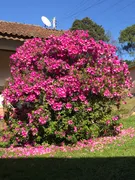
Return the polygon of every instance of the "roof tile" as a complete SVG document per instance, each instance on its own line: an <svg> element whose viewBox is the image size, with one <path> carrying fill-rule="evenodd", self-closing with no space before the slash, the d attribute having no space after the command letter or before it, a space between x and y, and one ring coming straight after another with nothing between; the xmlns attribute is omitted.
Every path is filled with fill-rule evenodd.
<svg viewBox="0 0 135 180"><path fill-rule="evenodd" d="M53 34L54 35L58 36L62 34L63 34L64 31L57 30L44 28L40 26L36 25L24 24L13 22L0 21L0 38L12 39L17 40L22 40L20 41L27 39L35 37L47 38L48 36Z"/></svg>

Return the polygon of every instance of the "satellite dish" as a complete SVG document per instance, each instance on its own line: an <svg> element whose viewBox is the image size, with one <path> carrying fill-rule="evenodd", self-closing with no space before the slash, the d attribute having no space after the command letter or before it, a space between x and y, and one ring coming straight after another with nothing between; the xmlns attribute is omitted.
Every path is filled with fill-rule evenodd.
<svg viewBox="0 0 135 180"><path fill-rule="evenodd" d="M54 17L52 21L53 25L53 28L56 29L56 17Z"/></svg>
<svg viewBox="0 0 135 180"><path fill-rule="evenodd" d="M42 16L41 19L45 26L50 27L51 25L51 21L50 23L49 19L44 16Z"/></svg>

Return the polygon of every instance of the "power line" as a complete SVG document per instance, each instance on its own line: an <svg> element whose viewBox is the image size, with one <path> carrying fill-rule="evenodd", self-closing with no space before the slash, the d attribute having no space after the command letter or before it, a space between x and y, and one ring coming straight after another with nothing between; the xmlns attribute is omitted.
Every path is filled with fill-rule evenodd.
<svg viewBox="0 0 135 180"><path fill-rule="evenodd" d="M133 1L122 8L118 11L115 13L119 12L118 13L122 11L128 7L135 3L135 0ZM135 17L133 17L127 20L123 20L125 21L120 22L121 25L126 23L130 21L130 20L135 18ZM116 29L118 27L113 27L110 29Z"/></svg>
<svg viewBox="0 0 135 180"><path fill-rule="evenodd" d="M84 4L89 1L87 0L82 0L80 3L80 5Z"/></svg>
<svg viewBox="0 0 135 180"><path fill-rule="evenodd" d="M125 0L119 0L119 1L115 3L107 8L106 7L106 11L105 9L102 13L101 11L102 14L106 12L114 7L120 3L124 1Z"/></svg>
<svg viewBox="0 0 135 180"><path fill-rule="evenodd" d="M83 0L75 8L68 12L67 14L67 17L73 14L76 9L77 10L77 9L80 10L80 7L82 8L85 4L87 4L89 0ZM78 8L79 8L79 9Z"/></svg>
<svg viewBox="0 0 135 180"><path fill-rule="evenodd" d="M108 0L99 0L95 2L88 7L86 8L81 9L78 11L68 16L66 17L68 18L64 18L65 20L69 18L70 17L72 17L76 15L81 13L82 12L87 11L87 10L99 5L105 2L106 1ZM119 0L119 1L115 3L111 6L108 7L110 8L108 8L101 13L101 15L107 11L111 8L115 7L118 3L119 4L125 0ZM135 3L135 0L129 3L125 6L116 12L117 13L118 11L118 13L122 11L128 7ZM84 2L84 4L88 2L88 0L83 0L78 4L83 4ZM114 27L111 28L114 29Z"/></svg>
<svg viewBox="0 0 135 180"><path fill-rule="evenodd" d="M105 1L107 0L98 0L98 1L94 3L88 7L84 9L83 9L80 11L75 13L68 17L73 17L73 16L81 13L82 12L87 11L87 10L100 4Z"/></svg>
<svg viewBox="0 0 135 180"><path fill-rule="evenodd" d="M79 11L80 12L77 12L67 17L67 18L72 17L76 15L81 13L82 12L87 11L87 10L92 8L96 6L105 2L106 1L108 0L98 0L98 1L94 3L88 7Z"/></svg>
<svg viewBox="0 0 135 180"><path fill-rule="evenodd" d="M121 12L121 11L129 6L130 6L135 3L135 0L133 1L122 8L118 11L116 12Z"/></svg>

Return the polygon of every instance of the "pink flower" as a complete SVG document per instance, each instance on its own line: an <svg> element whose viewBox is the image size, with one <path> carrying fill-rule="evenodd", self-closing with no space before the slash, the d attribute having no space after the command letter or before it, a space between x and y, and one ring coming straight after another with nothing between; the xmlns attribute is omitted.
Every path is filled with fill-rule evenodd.
<svg viewBox="0 0 135 180"><path fill-rule="evenodd" d="M75 113L76 112L79 110L76 106L74 109Z"/></svg>
<svg viewBox="0 0 135 180"><path fill-rule="evenodd" d="M0 116L0 120L2 120L4 118L1 114Z"/></svg>
<svg viewBox="0 0 135 180"><path fill-rule="evenodd" d="M121 126L120 128L119 126L114 129L118 132L120 132L121 128Z"/></svg>
<svg viewBox="0 0 135 180"><path fill-rule="evenodd" d="M92 108L90 107L86 109L88 110L86 111L92 111Z"/></svg>
<svg viewBox="0 0 135 180"><path fill-rule="evenodd" d="M39 119L39 123L43 125L46 124L47 120L48 120L48 116L44 116L46 117L40 117Z"/></svg>
<svg viewBox="0 0 135 180"><path fill-rule="evenodd" d="M62 103L60 102L58 103L54 103L52 107L53 107L54 111L58 111L62 109Z"/></svg>
<svg viewBox="0 0 135 180"><path fill-rule="evenodd" d="M68 120L68 124L71 125L73 124L73 121L72 120Z"/></svg>
<svg viewBox="0 0 135 180"><path fill-rule="evenodd" d="M56 91L59 98L66 98L66 88L57 88Z"/></svg>
<svg viewBox="0 0 135 180"><path fill-rule="evenodd" d="M38 132L38 129L36 128L31 128L31 130L34 137Z"/></svg>
<svg viewBox="0 0 135 180"><path fill-rule="evenodd" d="M106 121L106 125L108 125L112 122L109 120L108 120Z"/></svg>
<svg viewBox="0 0 135 180"><path fill-rule="evenodd" d="M24 139L25 138L26 138L28 134L28 132L24 129L23 128L21 133Z"/></svg>
<svg viewBox="0 0 135 180"><path fill-rule="evenodd" d="M77 128L78 127L74 126L74 132L77 132Z"/></svg>
<svg viewBox="0 0 135 180"><path fill-rule="evenodd" d="M71 103L67 103L66 106L67 109L71 109L72 108L72 104Z"/></svg>
<svg viewBox="0 0 135 180"><path fill-rule="evenodd" d="M79 97L81 101L85 101L86 99L87 98L83 95L80 95Z"/></svg>
<svg viewBox="0 0 135 180"><path fill-rule="evenodd" d="M85 105L88 105L88 101L86 99L84 102Z"/></svg>
<svg viewBox="0 0 135 180"><path fill-rule="evenodd" d="M107 97L111 97L112 96L109 90L107 88L104 92L104 96Z"/></svg>
<svg viewBox="0 0 135 180"><path fill-rule="evenodd" d="M114 121L117 121L119 119L118 116L116 116L112 117L113 122Z"/></svg>

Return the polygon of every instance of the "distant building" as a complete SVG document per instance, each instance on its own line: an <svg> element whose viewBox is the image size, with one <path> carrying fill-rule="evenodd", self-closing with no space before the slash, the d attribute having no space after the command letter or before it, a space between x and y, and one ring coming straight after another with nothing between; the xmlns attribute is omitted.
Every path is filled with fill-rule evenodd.
<svg viewBox="0 0 135 180"><path fill-rule="evenodd" d="M129 65L130 76L132 77L133 87L131 90L131 93L134 94L135 94L135 64L130 66Z"/></svg>

